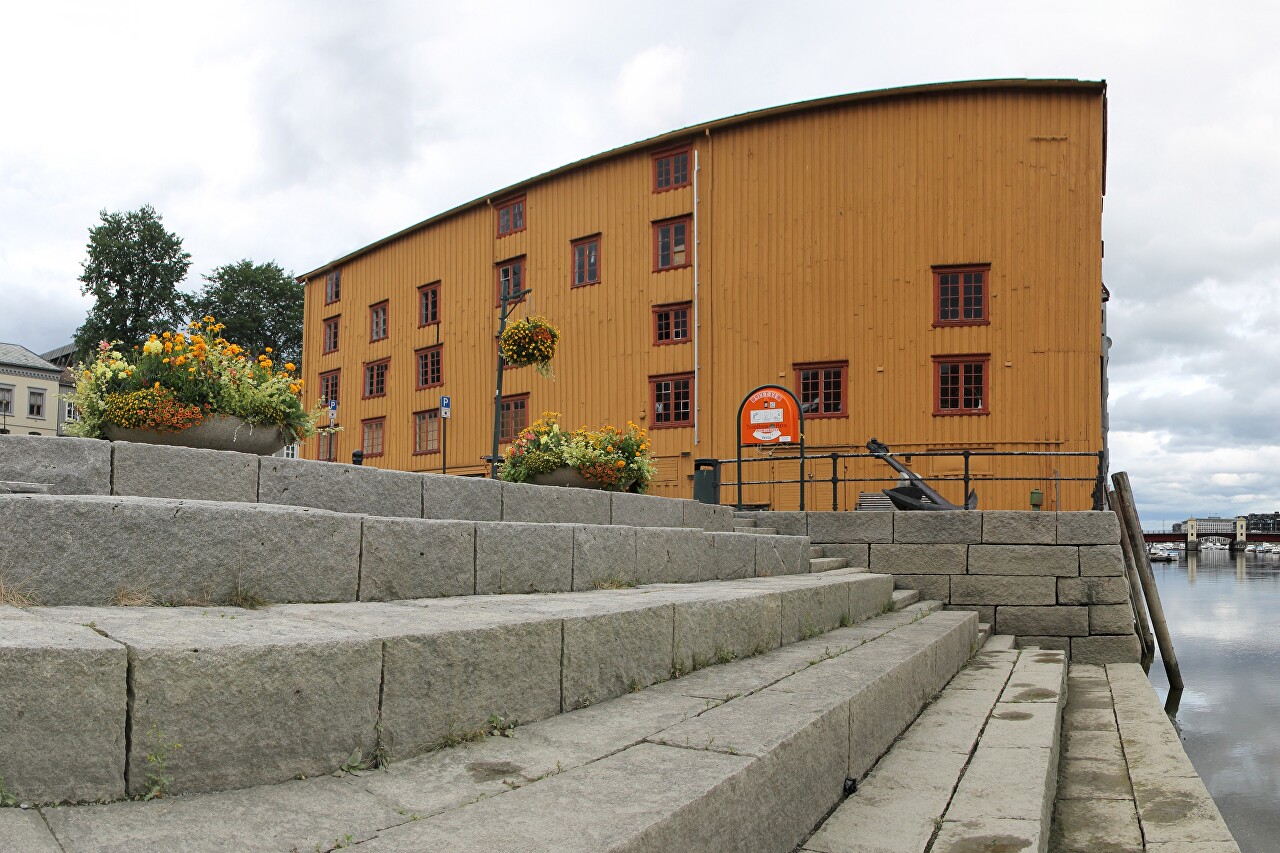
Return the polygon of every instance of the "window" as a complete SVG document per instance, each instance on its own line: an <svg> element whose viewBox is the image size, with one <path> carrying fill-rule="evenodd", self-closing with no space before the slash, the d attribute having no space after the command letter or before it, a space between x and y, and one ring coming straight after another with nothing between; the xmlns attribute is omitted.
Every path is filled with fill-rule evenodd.
<svg viewBox="0 0 1280 853"><path fill-rule="evenodd" d="M443 384L442 367L442 356L443 345L436 345L416 352L417 358L417 389L439 386Z"/></svg>
<svg viewBox="0 0 1280 853"><path fill-rule="evenodd" d="M690 216L653 224L654 244L654 271L659 271L688 266L687 236L689 228Z"/></svg>
<svg viewBox="0 0 1280 853"><path fill-rule="evenodd" d="M292 459L298 458L298 446L295 442L287 445L282 449L283 458Z"/></svg>
<svg viewBox="0 0 1280 853"><path fill-rule="evenodd" d="M599 252L600 242L599 235L594 235L573 242L573 271L572 286L576 287L600 283L600 263Z"/></svg>
<svg viewBox="0 0 1280 853"><path fill-rule="evenodd" d="M439 310L439 300L440 282L437 281L423 286L419 288L419 327L440 323Z"/></svg>
<svg viewBox="0 0 1280 853"><path fill-rule="evenodd" d="M653 407L653 428L687 426L692 424L691 394L693 382L692 373L673 376L652 377L650 381Z"/></svg>
<svg viewBox="0 0 1280 853"><path fill-rule="evenodd" d="M320 402L326 406L332 401L338 400L340 371L335 370L320 375Z"/></svg>
<svg viewBox="0 0 1280 853"><path fill-rule="evenodd" d="M362 450L364 457L382 456L384 447L384 437L385 417L362 421Z"/></svg>
<svg viewBox="0 0 1280 853"><path fill-rule="evenodd" d="M32 418L44 418L45 394L43 391L29 390L28 416Z"/></svg>
<svg viewBox="0 0 1280 853"><path fill-rule="evenodd" d="M0 413L13 417L13 388L11 387L0 387Z"/></svg>
<svg viewBox="0 0 1280 853"><path fill-rule="evenodd" d="M497 266L497 294L498 300L497 304L501 304L502 297L521 292L525 288L523 273L524 257L507 260ZM524 301L524 296L513 303L516 304Z"/></svg>
<svg viewBox="0 0 1280 853"><path fill-rule="evenodd" d="M524 230L525 226L525 196L520 196L501 203L497 206L497 236L501 237L516 232Z"/></svg>
<svg viewBox="0 0 1280 853"><path fill-rule="evenodd" d="M439 409L432 409L414 414L414 454L436 453L440 451L440 424Z"/></svg>
<svg viewBox="0 0 1280 853"><path fill-rule="evenodd" d="M528 404L528 394L503 398L501 406L500 435L500 442L510 442L528 426L527 414Z"/></svg>
<svg viewBox="0 0 1280 853"><path fill-rule="evenodd" d="M384 396L386 392L386 377L389 365L389 360L365 364L365 377L364 398Z"/></svg>
<svg viewBox="0 0 1280 853"><path fill-rule="evenodd" d="M654 329L654 345L662 345L686 343L690 340L690 326L691 304L687 302L673 305L662 305L653 307Z"/></svg>
<svg viewBox="0 0 1280 853"><path fill-rule="evenodd" d="M80 414L77 408L72 402L64 400L64 421L70 423L78 422L80 419Z"/></svg>
<svg viewBox="0 0 1280 853"><path fill-rule="evenodd" d="M339 316L334 316L323 321L323 353L328 353L337 351L339 347Z"/></svg>
<svg viewBox="0 0 1280 853"><path fill-rule="evenodd" d="M318 441L317 452L317 461L336 462L337 434L330 432L320 432L317 437Z"/></svg>
<svg viewBox="0 0 1280 853"><path fill-rule="evenodd" d="M331 270L326 276L325 283L325 304L329 304L340 300L340 269Z"/></svg>
<svg viewBox="0 0 1280 853"><path fill-rule="evenodd" d="M935 286L935 326L989 324L986 300L986 285L990 266L986 266L963 268L953 267L945 268L935 267L933 271Z"/></svg>
<svg viewBox="0 0 1280 853"><path fill-rule="evenodd" d="M805 364L795 365L796 385L799 389L799 397L806 418L839 417L846 415L845 402L845 379L847 368L847 362L835 363Z"/></svg>
<svg viewBox="0 0 1280 853"><path fill-rule="evenodd" d="M934 356L936 387L936 403L934 415L954 414L989 414L986 382L988 371L989 355L961 355L957 356Z"/></svg>
<svg viewBox="0 0 1280 853"><path fill-rule="evenodd" d="M689 185L690 181L689 163L690 159L690 149L686 148L679 150L660 153L653 156L653 192L660 192Z"/></svg>
<svg viewBox="0 0 1280 853"><path fill-rule="evenodd" d="M384 301L370 306L370 342L377 341L388 337L388 302Z"/></svg>

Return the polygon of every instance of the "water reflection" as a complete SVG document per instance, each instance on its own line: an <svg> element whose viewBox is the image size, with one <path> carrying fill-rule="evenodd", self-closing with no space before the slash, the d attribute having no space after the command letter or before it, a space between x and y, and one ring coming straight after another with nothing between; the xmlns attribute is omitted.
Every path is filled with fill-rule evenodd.
<svg viewBox="0 0 1280 853"><path fill-rule="evenodd" d="M1280 838L1280 554L1233 554L1222 550L1183 555L1178 563L1152 565L1185 684L1176 719L1188 755L1208 787L1244 852L1273 853ZM1162 697L1170 698L1165 674L1158 655L1149 675Z"/></svg>

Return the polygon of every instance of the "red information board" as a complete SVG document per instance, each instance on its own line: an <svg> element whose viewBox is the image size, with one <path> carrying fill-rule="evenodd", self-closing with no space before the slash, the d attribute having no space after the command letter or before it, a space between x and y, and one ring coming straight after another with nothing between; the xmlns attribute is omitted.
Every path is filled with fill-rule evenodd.
<svg viewBox="0 0 1280 853"><path fill-rule="evenodd" d="M779 386L762 386L754 391L744 402L740 411L740 443L746 445L758 445L799 443L801 439L801 425L799 408L795 398L789 390Z"/></svg>

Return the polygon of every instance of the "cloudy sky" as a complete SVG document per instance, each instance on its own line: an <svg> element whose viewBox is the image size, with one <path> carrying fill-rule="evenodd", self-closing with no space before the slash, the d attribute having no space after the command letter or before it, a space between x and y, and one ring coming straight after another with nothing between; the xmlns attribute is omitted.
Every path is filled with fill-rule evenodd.
<svg viewBox="0 0 1280 853"><path fill-rule="evenodd" d="M670 129L757 108L846 92L949 80L1013 77L1107 79L1110 109L1105 281L1111 291L1113 467L1131 472L1148 527L1194 515L1280 510L1280 384L1269 381L1280 360L1280 16L1271 4L1166 2L976 3L755 2L367 2L45 2L6 5L0 77L6 81L0 135L0 339L43 351L67 342L88 309L77 282L88 233L100 213L153 204L194 257L190 289L213 267L246 257L302 272L419 220L549 168Z"/></svg>

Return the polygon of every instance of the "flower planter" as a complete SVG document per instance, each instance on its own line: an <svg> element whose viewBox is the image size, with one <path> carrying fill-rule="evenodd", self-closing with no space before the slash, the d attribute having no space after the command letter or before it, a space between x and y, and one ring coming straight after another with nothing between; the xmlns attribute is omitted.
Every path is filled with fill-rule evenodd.
<svg viewBox="0 0 1280 853"><path fill-rule="evenodd" d="M536 485L570 487L603 490L604 487L587 479L580 474L578 470L570 466L562 466L548 473L530 475L529 482ZM634 481L623 483L619 491L635 491L635 485Z"/></svg>
<svg viewBox="0 0 1280 853"><path fill-rule="evenodd" d="M228 416L213 416L192 427L177 432L162 432L140 429L127 429L108 424L103 424L103 433L108 440L220 450L228 450L259 455L271 455L285 446L286 440L280 429L273 426L255 426L238 417Z"/></svg>

